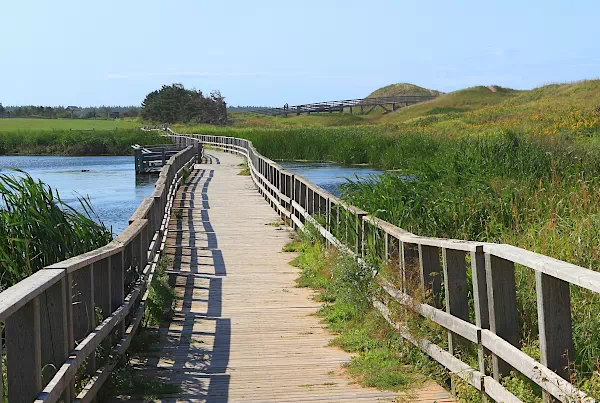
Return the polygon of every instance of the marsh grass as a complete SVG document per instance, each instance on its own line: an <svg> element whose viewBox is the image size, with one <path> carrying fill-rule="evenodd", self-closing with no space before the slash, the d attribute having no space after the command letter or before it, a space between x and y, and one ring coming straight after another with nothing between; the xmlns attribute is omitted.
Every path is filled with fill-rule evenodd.
<svg viewBox="0 0 600 403"><path fill-rule="evenodd" d="M342 192L347 200L381 218L418 235L506 243L518 246L595 270L600 266L597 244L600 239L600 195L598 191L600 172L600 158L597 149L581 147L577 142L521 135L509 132L501 136L448 141L444 153L437 154L424 165L410 165L412 180L393 174L348 182ZM597 372L600 353L600 317L592 313L600 311L600 297L592 292L571 286L574 348L572 363L573 381L589 391L597 389L592 380ZM516 264L518 310L523 350L535 358L539 352L534 272ZM531 393L539 395L539 390L522 377L514 375L506 379L506 384L527 399Z"/></svg>
<svg viewBox="0 0 600 403"><path fill-rule="evenodd" d="M160 136L160 132L145 132L134 129L116 129L112 130L79 131L75 130L24 130L0 131L0 155L12 154L27 155L132 155L131 145L136 144L146 145L153 144L165 144L165 138Z"/></svg>
<svg viewBox="0 0 600 403"><path fill-rule="evenodd" d="M112 238L111 231L102 224L96 215L88 199L79 198L79 210L62 201L58 192L42 182L35 180L24 172L19 172L18 176L0 173L0 240L0 269L1 275L0 284L3 290L46 266L80 254L107 244Z"/></svg>

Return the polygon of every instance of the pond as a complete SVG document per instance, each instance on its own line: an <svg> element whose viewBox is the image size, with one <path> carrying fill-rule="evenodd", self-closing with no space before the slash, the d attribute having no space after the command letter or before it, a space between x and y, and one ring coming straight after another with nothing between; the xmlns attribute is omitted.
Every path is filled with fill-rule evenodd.
<svg viewBox="0 0 600 403"><path fill-rule="evenodd" d="M42 181L58 191L62 199L77 209L78 205L78 198L89 197L93 207L98 216L104 223L116 235L128 226L128 220L143 199L152 194L157 176L144 175L136 178L134 167L134 156L109 156L77 157L55 156L0 156L0 173L11 174L11 168L17 168L26 172L33 177Z"/></svg>
<svg viewBox="0 0 600 403"><path fill-rule="evenodd" d="M308 162L286 161L277 162L285 169L301 176L309 180L315 184L328 191L336 196L340 196L340 185L347 182L348 179L364 178L373 175L377 175L382 173L382 171L366 166L346 165L337 163L323 162Z"/></svg>
<svg viewBox="0 0 600 403"><path fill-rule="evenodd" d="M77 209L79 197L89 197L95 211L102 222L116 235L127 227L129 218L144 198L152 194L157 176L145 175L136 177L134 166L134 158L130 156L96 156L78 157L56 156L0 156L0 173L11 173L11 168L17 168L42 181L58 191L63 200ZM279 163L286 169L304 177L335 195L339 195L339 186L349 178L364 177L382 172L365 166L350 166L334 163L296 162L285 161Z"/></svg>

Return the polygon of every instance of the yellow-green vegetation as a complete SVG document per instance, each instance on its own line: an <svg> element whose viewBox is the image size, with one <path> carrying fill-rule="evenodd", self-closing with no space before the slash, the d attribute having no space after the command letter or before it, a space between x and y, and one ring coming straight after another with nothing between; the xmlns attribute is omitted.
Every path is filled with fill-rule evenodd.
<svg viewBox="0 0 600 403"><path fill-rule="evenodd" d="M149 291L147 303L147 309L146 324L156 326L164 321L170 320L174 311L174 307L176 296L174 289L169 283L169 277L167 271L172 263L169 257L161 257L157 265L151 282L149 286Z"/></svg>
<svg viewBox="0 0 600 403"><path fill-rule="evenodd" d="M152 329L142 329L135 335L127 352L127 356L123 360L113 371L107 381L103 386L99 394L99 401L110 400L110 396L125 396L144 401L153 401L167 395L174 395L181 392L181 387L175 384L166 383L163 378L141 373L131 365L135 362L142 362L153 356L157 349L157 345L160 339L158 332Z"/></svg>
<svg viewBox="0 0 600 403"><path fill-rule="evenodd" d="M178 385L166 383L163 379L153 377L136 370L133 364L144 361L160 350L157 346L160 340L158 327L164 322L172 318L176 296L174 288L169 282L169 277L167 271L172 264L171 258L161 257L154 272L152 280L149 286L146 315L144 319L143 325L133 339L127 354L111 374L107 382L103 387L100 394L101 398L118 395L126 395L146 401L160 398L161 396L175 394L182 390Z"/></svg>
<svg viewBox="0 0 600 403"><path fill-rule="evenodd" d="M441 115L453 113L461 113L474 111L501 103L520 94L520 91L504 88L497 86L479 86L440 95L433 100L413 105L405 108L401 108L391 113L379 116L378 122L405 122L411 119L435 115Z"/></svg>
<svg viewBox="0 0 600 403"><path fill-rule="evenodd" d="M382 97L399 96L437 96L443 94L442 92L421 87L413 84L405 83L397 83L395 84L391 84L378 89L371 93L368 98Z"/></svg>
<svg viewBox="0 0 600 403"><path fill-rule="evenodd" d="M270 158L365 163L396 172L347 184L342 192L345 199L379 217L419 235L508 243L594 270L600 270L600 192L600 79L572 83L550 85L527 91L516 91L495 86L472 88L442 95L432 101L412 106L384 115L361 117L361 124L343 124L344 114L282 118L255 118L269 123L264 125L216 127L180 127L182 131L242 137L252 140L259 151ZM600 316L600 298L592 293L571 287L574 347L572 366L573 382L597 398L600 387ZM534 357L539 354L535 286L535 278L531 270L517 266L518 309L522 349ZM517 374L503 380L513 392L528 402L540 398L540 390ZM465 351L463 359L476 365L474 351ZM321 124L322 119L342 123L338 125ZM315 281L329 281L326 276L316 276ZM465 386L465 396L473 392Z"/></svg>
<svg viewBox="0 0 600 403"><path fill-rule="evenodd" d="M47 119L25 118L0 118L0 132L52 130L103 130L126 129L132 129L141 126L141 122L136 119L127 119L127 118L116 120L90 119Z"/></svg>
<svg viewBox="0 0 600 403"><path fill-rule="evenodd" d="M238 164L239 169L240 167L240 171L238 174L238 175L243 176L250 176L250 168L249 168L247 160L244 159L244 160L242 163Z"/></svg>

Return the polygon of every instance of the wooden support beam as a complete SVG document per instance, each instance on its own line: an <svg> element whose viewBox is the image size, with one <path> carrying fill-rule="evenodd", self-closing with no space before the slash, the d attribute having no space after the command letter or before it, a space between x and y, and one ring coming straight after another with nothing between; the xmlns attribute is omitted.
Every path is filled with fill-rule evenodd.
<svg viewBox="0 0 600 403"><path fill-rule="evenodd" d="M384 111L384 113L387 113L392 112L390 110L386 108L383 104L378 104L380 105L375 105L381 107Z"/></svg>

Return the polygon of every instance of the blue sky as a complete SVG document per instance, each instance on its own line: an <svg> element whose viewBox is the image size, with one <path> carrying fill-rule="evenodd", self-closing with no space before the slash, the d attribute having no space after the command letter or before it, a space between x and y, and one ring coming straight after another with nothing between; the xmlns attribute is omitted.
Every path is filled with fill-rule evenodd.
<svg viewBox="0 0 600 403"><path fill-rule="evenodd" d="M397 82L411 82L428 88L450 91L476 85L498 85L524 89L552 83L600 77L600 25L597 21L600 5L597 0L445 1L421 0L335 1L147 0L107 0L99 2L66 0L3 0L0 9L0 100L5 105L23 104L64 105L139 104L147 93L165 84L176 82L205 91L219 89L231 105L277 105L362 97L378 87Z"/></svg>

